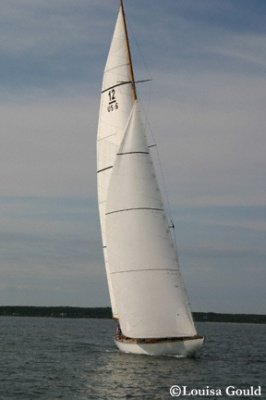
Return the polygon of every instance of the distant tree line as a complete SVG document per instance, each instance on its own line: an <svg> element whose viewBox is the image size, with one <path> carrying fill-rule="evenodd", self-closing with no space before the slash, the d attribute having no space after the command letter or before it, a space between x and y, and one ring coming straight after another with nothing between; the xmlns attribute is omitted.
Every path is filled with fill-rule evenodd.
<svg viewBox="0 0 266 400"><path fill-rule="evenodd" d="M242 323L266 323L266 315L254 314L230 314L226 313L200 312L194 312L193 314L195 321L220 322Z"/></svg>
<svg viewBox="0 0 266 400"><path fill-rule="evenodd" d="M111 307L97 307L93 308L77 307L67 307L63 306L59 307L23 306L0 306L0 316L37 317L71 318L112 318ZM266 315L254 314L230 314L207 312L194 312L193 314L195 321L218 322L249 323L266 323Z"/></svg>
<svg viewBox="0 0 266 400"><path fill-rule="evenodd" d="M32 306L0 306L0 316L15 316L38 317L44 317L67 318L112 318L111 307L95 308L71 307L60 306L56 307Z"/></svg>

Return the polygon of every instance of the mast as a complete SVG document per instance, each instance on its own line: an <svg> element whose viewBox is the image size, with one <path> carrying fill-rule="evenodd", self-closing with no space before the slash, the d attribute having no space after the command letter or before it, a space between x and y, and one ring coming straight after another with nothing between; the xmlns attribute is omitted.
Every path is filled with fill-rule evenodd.
<svg viewBox="0 0 266 400"><path fill-rule="evenodd" d="M123 19L124 26L126 39L127 48L129 65L132 84L132 96L134 101L137 100L137 95L133 68L131 52L129 42L127 27L125 15L123 0L120 0L121 7Z"/></svg>

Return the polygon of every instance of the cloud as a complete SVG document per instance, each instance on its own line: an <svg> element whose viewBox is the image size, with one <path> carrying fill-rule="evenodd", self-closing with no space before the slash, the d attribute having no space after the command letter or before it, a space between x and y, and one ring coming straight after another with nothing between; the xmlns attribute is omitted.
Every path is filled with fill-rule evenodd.
<svg viewBox="0 0 266 400"><path fill-rule="evenodd" d="M230 35L222 45L218 47L213 47L207 48L210 52L228 59L228 62L235 63L242 66L242 68L245 64L247 68L252 69L257 68L257 72L262 74L265 72L266 64L266 46L265 42L266 36L265 34L251 34L247 33L243 35L235 34L237 35Z"/></svg>
<svg viewBox="0 0 266 400"><path fill-rule="evenodd" d="M1 87L19 93L23 90L28 91L32 88L53 88L61 84L65 87L70 84L81 83L86 79L99 79L101 73L95 67L98 62L104 62L102 50L99 45L107 36L108 26L111 30L111 20L107 16L111 6L102 2L78 0L74 2L68 0L55 2L50 0L43 2L39 0L35 1L23 0L12 0L1 5L0 23Z"/></svg>
<svg viewBox="0 0 266 400"><path fill-rule="evenodd" d="M104 267L101 246L96 201L85 198L50 198L10 197L1 199L0 208L5 211L0 230L1 278L1 287L0 300L1 304L42 304L51 305L55 304L96 305L104 305L108 304Z"/></svg>
<svg viewBox="0 0 266 400"><path fill-rule="evenodd" d="M95 195L95 153L96 121L90 118L88 110L96 110L96 104L92 104L88 99L82 97L69 100L65 98L50 98L45 101L34 101L1 105L0 112L2 124L1 136L1 162L2 166L1 171L2 192L6 195L31 196L56 196L65 195L74 196Z"/></svg>
<svg viewBox="0 0 266 400"><path fill-rule="evenodd" d="M158 145L164 170L164 174L170 194L174 203L232 205L237 203L242 205L265 204L265 149L266 145L265 136L266 123L263 110L264 98L264 82L262 78L252 77L233 76L216 73L206 75L199 73L195 78L183 73L176 81L167 76L161 76L161 81L165 83L169 93L176 93L176 97L167 97L165 91L159 91L163 104L157 100L150 107L149 112L153 127L153 134ZM156 100L158 91L154 96Z"/></svg>

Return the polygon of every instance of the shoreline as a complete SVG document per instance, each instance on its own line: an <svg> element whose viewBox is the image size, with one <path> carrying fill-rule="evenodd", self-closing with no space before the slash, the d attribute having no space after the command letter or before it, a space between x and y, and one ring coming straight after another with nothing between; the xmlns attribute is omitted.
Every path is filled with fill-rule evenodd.
<svg viewBox="0 0 266 400"><path fill-rule="evenodd" d="M0 306L0 316L30 317L41 317L64 318L95 318L112 319L111 307L82 307L60 306ZM236 314L226 313L204 312L192 312L195 322L217 322L252 323L266 324L266 315L260 314Z"/></svg>

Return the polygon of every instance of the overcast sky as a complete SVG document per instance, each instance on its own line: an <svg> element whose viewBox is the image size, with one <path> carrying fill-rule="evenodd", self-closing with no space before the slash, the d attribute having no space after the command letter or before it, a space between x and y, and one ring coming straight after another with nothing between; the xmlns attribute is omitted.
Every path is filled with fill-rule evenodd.
<svg viewBox="0 0 266 400"><path fill-rule="evenodd" d="M156 141L175 227L181 267L194 311L266 313L266 217L265 173L266 161L266 0L125 0L125 4L137 80L150 78L153 82L140 85L139 92L148 121L149 142ZM95 147L101 79L119 4L117 0L2 0L0 17L0 164L0 305L40 305L107 306L109 301L102 254L97 206Z"/></svg>

